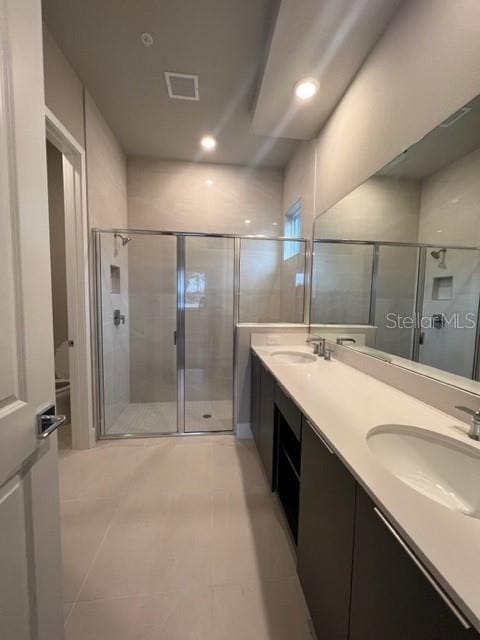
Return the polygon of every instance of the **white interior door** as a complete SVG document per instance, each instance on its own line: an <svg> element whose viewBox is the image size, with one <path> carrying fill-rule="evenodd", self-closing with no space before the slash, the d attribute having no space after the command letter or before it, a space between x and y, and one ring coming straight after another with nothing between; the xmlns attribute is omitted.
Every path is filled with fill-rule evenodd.
<svg viewBox="0 0 480 640"><path fill-rule="evenodd" d="M42 47L41 0L0 0L0 359L0 638L15 640L34 639L57 640L63 636L56 435L42 441L37 438L36 417L39 411L54 400L54 383L45 138Z"/></svg>

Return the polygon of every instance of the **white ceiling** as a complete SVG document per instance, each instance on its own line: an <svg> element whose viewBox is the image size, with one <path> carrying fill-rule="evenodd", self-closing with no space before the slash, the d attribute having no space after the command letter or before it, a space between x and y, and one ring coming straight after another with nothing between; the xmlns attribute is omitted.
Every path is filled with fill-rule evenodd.
<svg viewBox="0 0 480 640"><path fill-rule="evenodd" d="M296 146L294 139L313 138L332 111L391 17L400 0L43 0L44 19L50 31L88 89L128 155L192 161L201 161L258 166L284 167ZM169 99L164 77L165 71L198 75L200 101ZM294 103L292 89L296 81L305 74L318 76L321 85L319 94L312 102L299 108ZM204 133L213 133L218 139L217 149L211 154L200 153L199 140ZM146 49L141 43L140 35L148 31L154 38L154 45Z"/></svg>
<svg viewBox="0 0 480 640"><path fill-rule="evenodd" d="M43 0L44 20L58 44L85 84L127 153L131 155L186 160L203 160L236 164L284 167L295 145L291 140L277 140L254 134L251 128L251 108L276 3L269 0ZM199 75L200 102L169 99L164 78L165 70ZM212 132L219 138L216 152L199 157L199 138L206 132ZM146 49L140 42L141 32L150 32L154 38L154 45Z"/></svg>
<svg viewBox="0 0 480 640"><path fill-rule="evenodd" d="M300 139L311 139L319 130L333 110L347 88L366 57L391 19L401 0L282 0L257 100L253 121L253 131L263 135L274 132L281 136ZM297 81L306 76L313 76L320 82L320 90L316 97L308 103L300 104L294 99L293 88Z"/></svg>

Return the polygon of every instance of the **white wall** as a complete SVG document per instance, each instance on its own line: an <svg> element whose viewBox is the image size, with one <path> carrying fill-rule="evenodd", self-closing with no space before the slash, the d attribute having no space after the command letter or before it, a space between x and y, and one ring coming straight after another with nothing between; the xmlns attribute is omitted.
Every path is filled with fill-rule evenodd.
<svg viewBox="0 0 480 640"><path fill-rule="evenodd" d="M45 103L68 130L82 147L85 147L83 85L70 65L54 39L44 24L43 29L44 69Z"/></svg>
<svg viewBox="0 0 480 640"><path fill-rule="evenodd" d="M113 227L124 228L128 225L127 204L127 168L126 157L119 143L88 92L86 90L85 97L86 151L89 223L91 228L97 227L106 228Z"/></svg>
<svg viewBox="0 0 480 640"><path fill-rule="evenodd" d="M270 235L275 233L274 222L281 222L283 175L281 171L268 169L251 169L236 166L129 158L128 163L128 214L130 227L134 228L227 233L264 233ZM251 224L245 224L244 220L251 220ZM213 181L212 185L206 184L209 180Z"/></svg>
<svg viewBox="0 0 480 640"><path fill-rule="evenodd" d="M478 94L480 85L480 3L476 0L405 0L388 28L360 70L318 138L317 155L316 212L320 213L335 203L454 112Z"/></svg>

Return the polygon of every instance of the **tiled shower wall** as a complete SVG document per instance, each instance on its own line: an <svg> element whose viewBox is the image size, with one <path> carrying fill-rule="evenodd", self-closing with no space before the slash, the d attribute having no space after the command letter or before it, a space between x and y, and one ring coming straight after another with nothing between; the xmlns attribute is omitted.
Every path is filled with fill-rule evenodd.
<svg viewBox="0 0 480 640"><path fill-rule="evenodd" d="M165 237L154 235L132 235L132 239L128 246L129 256L129 295L130 317L130 394L131 402L176 402L176 349L174 343L174 332L176 328L176 238L169 236Z"/></svg>
<svg viewBox="0 0 480 640"><path fill-rule="evenodd" d="M123 247L120 240L114 238L113 234L101 234L102 337L103 341L103 369L105 430L108 430L128 404L130 397L129 341L130 323L128 289L129 291L128 272L128 247ZM119 290L114 286L112 291L112 283L111 270L112 266L118 268L120 277ZM121 314L125 316L125 323L115 326L113 320L114 309L119 309Z"/></svg>

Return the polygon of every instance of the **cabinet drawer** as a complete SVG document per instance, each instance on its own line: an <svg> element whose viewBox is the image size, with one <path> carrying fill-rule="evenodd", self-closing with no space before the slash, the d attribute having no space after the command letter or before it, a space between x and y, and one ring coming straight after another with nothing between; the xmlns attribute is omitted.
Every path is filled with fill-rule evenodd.
<svg viewBox="0 0 480 640"><path fill-rule="evenodd" d="M300 442L301 436L301 428L302 416L299 409L278 383L275 388L275 403L297 438Z"/></svg>

